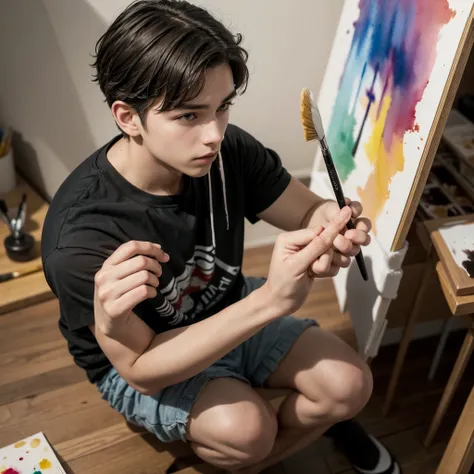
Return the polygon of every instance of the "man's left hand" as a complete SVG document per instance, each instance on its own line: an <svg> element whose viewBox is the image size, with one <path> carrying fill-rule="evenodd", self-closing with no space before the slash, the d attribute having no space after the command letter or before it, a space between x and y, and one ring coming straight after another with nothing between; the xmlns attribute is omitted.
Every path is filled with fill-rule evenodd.
<svg viewBox="0 0 474 474"><path fill-rule="evenodd" d="M367 246L371 241L369 233L372 227L371 222L368 218L362 217L363 208L360 202L354 201L346 198L346 204L349 205L352 211L352 220L356 229L346 230L337 236L333 244L332 255L326 255L325 271L321 272L321 263L319 260L314 263L312 269L316 276L322 273L326 276L334 276L339 272L340 268L347 268L350 264L351 258L359 253L361 246ZM320 225L324 227L341 211L336 201L326 201L316 211L315 219L311 219L310 225L311 227Z"/></svg>

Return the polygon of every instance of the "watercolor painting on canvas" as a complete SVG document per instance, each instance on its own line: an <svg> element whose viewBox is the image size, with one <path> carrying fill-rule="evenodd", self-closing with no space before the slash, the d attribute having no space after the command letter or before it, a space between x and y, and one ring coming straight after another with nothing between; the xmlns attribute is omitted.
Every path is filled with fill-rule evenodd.
<svg viewBox="0 0 474 474"><path fill-rule="evenodd" d="M0 474L66 474L55 454L51 446L42 432L37 433L0 449Z"/></svg>
<svg viewBox="0 0 474 474"><path fill-rule="evenodd" d="M328 142L346 195L363 203L365 213L374 223L373 233L384 248L391 248L422 157L423 151L465 27L470 15L473 2L468 0L346 0L319 96L318 102L326 130Z"/></svg>

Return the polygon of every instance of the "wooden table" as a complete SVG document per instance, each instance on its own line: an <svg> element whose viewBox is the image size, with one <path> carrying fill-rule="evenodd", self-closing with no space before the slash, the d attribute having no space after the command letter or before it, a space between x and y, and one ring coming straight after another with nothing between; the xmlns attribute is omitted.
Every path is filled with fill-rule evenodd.
<svg viewBox="0 0 474 474"><path fill-rule="evenodd" d="M9 234L9 230L3 220L0 220L0 274L27 269L41 265L40 250L41 235L43 224L48 208L48 203L40 197L38 193L22 179L18 177L18 186L12 191L8 193L0 193L0 199L4 199L9 209L16 210L20 202L23 193L27 193L27 209L28 215L25 227L26 232L32 234L36 241L36 258L28 262L15 262L8 258L3 242ZM8 312L55 297L46 282L44 275L41 268L35 272L0 284L0 315Z"/></svg>
<svg viewBox="0 0 474 474"><path fill-rule="evenodd" d="M470 292L469 285L474 286L474 281L466 276L464 270L459 268L451 257L450 253L439 232L440 227L462 221L474 221L474 214L465 216L431 220L420 223L417 227L417 232L422 244L428 252L427 260L412 310L406 321L388 387L382 411L384 417L388 414L392 405L407 352L412 339L413 331L424 310L423 304L425 300L432 273L436 266L436 262L441 261L451 283L456 280L456 289L455 294L459 297ZM452 307L452 300L446 299L453 315L460 315L461 313L454 313ZM467 311L461 314L466 314L471 311Z"/></svg>
<svg viewBox="0 0 474 474"><path fill-rule="evenodd" d="M451 438L437 470L436 474L469 474L474 463L474 436L473 432L474 422L474 387L473 387Z"/></svg>
<svg viewBox="0 0 474 474"><path fill-rule="evenodd" d="M423 310L422 304L428 284L428 276L435 267L442 291L453 316L467 316L469 320L469 327L462 347L424 441L426 447L431 445L466 367L474 348L474 278L470 278L465 271L457 265L440 231L441 228L462 223L474 223L474 215L427 221L423 223L419 230L420 239L429 252L429 257L413 309L406 323L385 400L383 411L387 414L391 405L415 325ZM474 460L474 424L472 420L472 413L474 409L474 396L472 393L463 412L438 470L438 474L468 474ZM466 425L466 417L472 421Z"/></svg>
<svg viewBox="0 0 474 474"><path fill-rule="evenodd" d="M436 267L443 292L450 307L454 314L468 314L471 322L452 372L429 428L423 444L427 447L431 445L468 363L474 348L474 295L454 295L456 289L441 262L439 262ZM474 464L474 386L462 412L436 474L469 474Z"/></svg>

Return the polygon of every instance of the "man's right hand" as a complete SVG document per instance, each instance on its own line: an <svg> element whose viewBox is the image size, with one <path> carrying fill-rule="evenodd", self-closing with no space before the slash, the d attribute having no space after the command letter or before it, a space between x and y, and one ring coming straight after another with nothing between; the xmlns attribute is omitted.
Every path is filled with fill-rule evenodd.
<svg viewBox="0 0 474 474"><path fill-rule="evenodd" d="M104 263L95 276L94 308L95 322L105 334L112 332L114 325L126 322L135 306L146 299L155 297L157 293L157 288L162 271L161 263L168 262L169 256L162 250L160 245L149 242L129 241L118 248Z"/></svg>
<svg viewBox="0 0 474 474"><path fill-rule="evenodd" d="M351 216L351 211L349 207L344 207L325 229L306 229L280 234L275 243L267 281L262 289L267 295L272 306L277 306L282 313L289 314L299 309L304 302L312 285L313 280L308 271L313 263L319 258L331 250L335 238L345 227ZM324 265L324 258L320 259Z"/></svg>

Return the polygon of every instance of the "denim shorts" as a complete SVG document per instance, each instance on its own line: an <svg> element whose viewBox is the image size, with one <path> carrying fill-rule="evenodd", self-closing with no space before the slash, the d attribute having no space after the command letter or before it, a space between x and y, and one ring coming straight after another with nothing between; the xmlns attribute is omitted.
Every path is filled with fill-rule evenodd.
<svg viewBox="0 0 474 474"><path fill-rule="evenodd" d="M230 377L241 380L253 387L263 387L266 381L306 328L317 324L313 319L298 319L292 316L286 316L270 323L256 334L199 374L178 384L168 387L152 396L144 395L129 386L113 368L96 384L103 398L129 422L144 428L151 432L162 442L170 442L178 440L186 441L187 424L191 410L201 391L209 380L222 377ZM242 294L242 298L262 285L266 280L258 278L246 278Z"/></svg>

